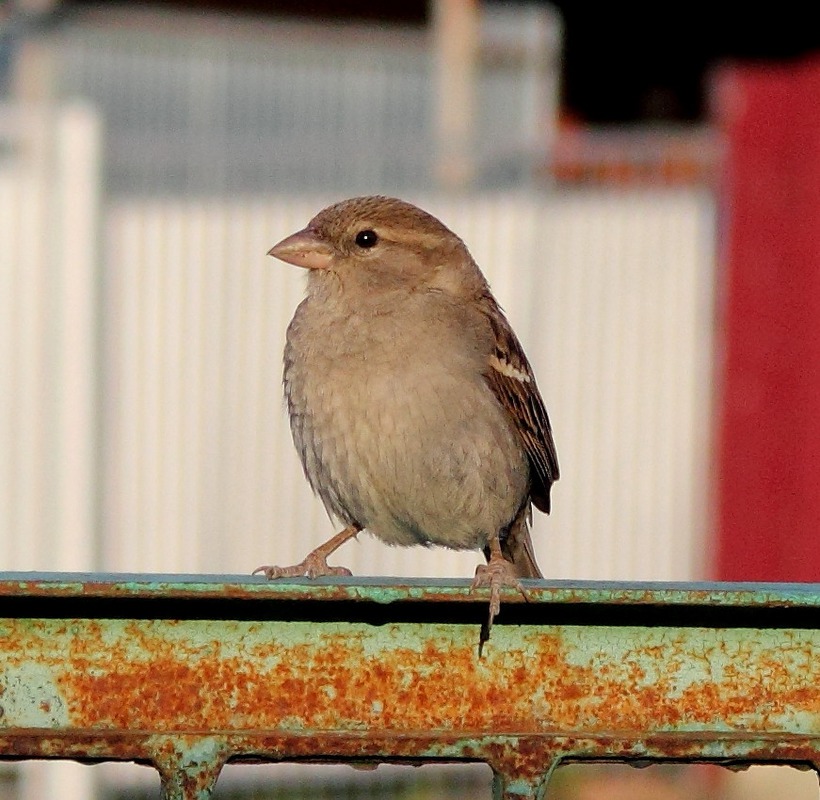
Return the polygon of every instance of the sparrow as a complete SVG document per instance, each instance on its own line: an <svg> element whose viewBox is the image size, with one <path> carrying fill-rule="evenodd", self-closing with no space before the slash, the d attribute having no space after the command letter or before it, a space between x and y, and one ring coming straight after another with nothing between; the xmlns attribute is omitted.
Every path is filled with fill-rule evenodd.
<svg viewBox="0 0 820 800"><path fill-rule="evenodd" d="M350 570L327 564L327 556L364 529L390 545L417 545L482 550L488 563L478 566L472 588L490 587L490 626L500 607L500 589L511 586L524 593L519 578L541 578L529 531L531 507L550 512L550 490L560 473L550 421L532 369L513 330L463 241L436 217L401 199L373 195L345 200L322 210L302 229L273 246L268 255L307 270L307 291L287 329L283 380L292 436L307 479L330 515L345 527L294 567L259 566L268 579L299 576L350 575Z"/></svg>

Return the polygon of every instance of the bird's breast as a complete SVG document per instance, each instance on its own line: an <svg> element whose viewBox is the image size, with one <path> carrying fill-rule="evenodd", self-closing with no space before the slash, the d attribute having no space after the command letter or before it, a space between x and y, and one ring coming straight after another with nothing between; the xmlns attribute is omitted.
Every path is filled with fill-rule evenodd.
<svg viewBox="0 0 820 800"><path fill-rule="evenodd" d="M303 302L289 328L285 356L285 387L294 439L309 481L330 512L346 522L358 522L388 542L400 544L435 543L456 547L480 547L495 529L509 521L519 508L529 482L527 460L509 420L484 381L478 347L441 325L420 329L394 318L366 318L353 314L330 323Z"/></svg>

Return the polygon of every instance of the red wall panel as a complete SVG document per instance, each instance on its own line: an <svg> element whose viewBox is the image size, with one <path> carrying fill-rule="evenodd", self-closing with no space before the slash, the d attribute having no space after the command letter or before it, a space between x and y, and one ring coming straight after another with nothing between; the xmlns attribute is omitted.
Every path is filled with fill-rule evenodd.
<svg viewBox="0 0 820 800"><path fill-rule="evenodd" d="M820 581L820 59L815 58L786 65L731 68L719 80L718 109L728 149L721 207L724 220L719 326L716 488L718 539L716 578L731 580Z"/></svg>

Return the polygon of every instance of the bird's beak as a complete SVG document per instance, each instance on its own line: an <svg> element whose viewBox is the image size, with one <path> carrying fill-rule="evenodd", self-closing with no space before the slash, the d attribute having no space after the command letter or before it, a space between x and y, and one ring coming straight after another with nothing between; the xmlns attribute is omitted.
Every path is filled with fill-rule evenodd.
<svg viewBox="0 0 820 800"><path fill-rule="evenodd" d="M333 253L332 248L308 227L285 238L268 251L268 254L290 264L309 269L327 269L333 259Z"/></svg>

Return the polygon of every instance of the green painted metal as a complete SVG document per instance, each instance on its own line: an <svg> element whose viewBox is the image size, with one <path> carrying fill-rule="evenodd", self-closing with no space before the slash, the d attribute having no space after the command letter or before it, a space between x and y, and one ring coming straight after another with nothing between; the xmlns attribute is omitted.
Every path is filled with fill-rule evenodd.
<svg viewBox="0 0 820 800"><path fill-rule="evenodd" d="M485 761L496 771L494 795L500 799L542 797L551 770L562 761L585 759L655 759L793 763L816 767L820 759L820 587L806 585L642 584L527 581L528 603L515 591L506 595L490 639L479 654L480 629L486 617L486 594L470 591L469 581L391 581L358 579L280 582L234 576L48 575L0 574L0 756L20 758L53 757L146 762L159 769L165 798L208 798L226 760Z"/></svg>

